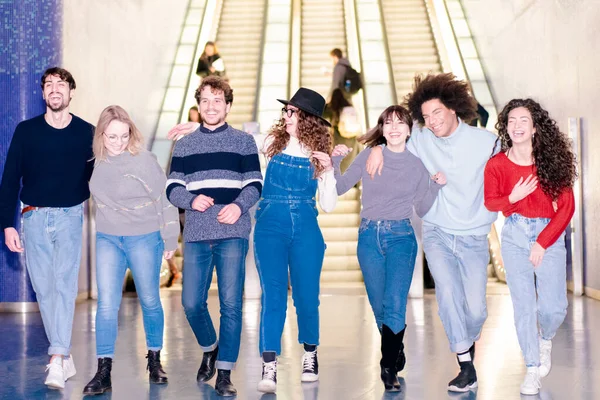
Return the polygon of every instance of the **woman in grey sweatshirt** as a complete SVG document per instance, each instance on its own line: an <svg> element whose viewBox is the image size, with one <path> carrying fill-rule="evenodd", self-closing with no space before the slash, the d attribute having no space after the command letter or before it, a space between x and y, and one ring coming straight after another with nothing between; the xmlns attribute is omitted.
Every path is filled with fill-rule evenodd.
<svg viewBox="0 0 600 400"><path fill-rule="evenodd" d="M405 360L403 340L406 325L405 320L407 298L412 279L417 251L417 244L410 219L413 214L413 208L420 217L424 216L432 206L440 189L445 183L445 176L440 172L431 177L420 159L405 149L412 127L412 118L405 108L395 105L387 108L379 117L377 126L357 140L367 146L356 158L342 176L340 166L343 157L350 151L345 145L337 145L333 152L334 170L338 195L342 195L362 179L362 204L357 253L369 300L375 315L377 325L382 335L381 344L382 358L380 362L382 380L386 390L399 390L400 385L396 377L397 372L404 368ZM366 170L366 162L372 147L385 144L383 151L385 161L382 173L371 179Z"/></svg>
<svg viewBox="0 0 600 400"><path fill-rule="evenodd" d="M98 305L96 317L96 348L98 360L98 372L84 389L84 394L99 394L111 389L111 380L110 376L117 332L118 313L122 296L122 286L127 267L132 271L141 306L148 350L147 356L150 381L154 383L167 383L167 377L160 363L160 351L162 347L164 324L164 316L159 294L159 279L162 257L171 258L176 249L179 232L178 211L168 201L165 195L166 176L153 154L145 150L142 145L142 136L125 110L118 106L109 106L101 113L95 132L93 143L95 166L90 182L90 191L95 202L96 238L96 272L98 288Z"/></svg>

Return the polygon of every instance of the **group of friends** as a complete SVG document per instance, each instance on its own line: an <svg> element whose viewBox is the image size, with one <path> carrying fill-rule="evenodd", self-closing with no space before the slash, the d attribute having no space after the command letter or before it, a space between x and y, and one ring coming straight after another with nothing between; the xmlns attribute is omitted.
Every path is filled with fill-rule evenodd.
<svg viewBox="0 0 600 400"><path fill-rule="evenodd" d="M469 92L469 85L450 74L417 75L403 106L393 105L384 110L371 130L357 139L365 146L343 173L340 164L353 149L343 144L334 147L330 123L322 117L326 100L315 91L301 87L290 100L280 99L283 114L266 135L252 136L228 125L226 119L233 103L233 89L219 76L205 76L195 93L201 121L177 125L168 133L175 141L168 177L143 145L143 137L126 111L115 104L103 110L95 127L69 112L69 104L75 92L75 81L67 69L51 68L40 78L47 112L18 124L10 146L0 186L0 220L9 250L26 253L27 266L50 345L45 385L60 389L76 372L70 345L82 239L83 203L91 194L95 203L98 300L96 319L97 372L84 389L84 394L101 394L110 389L122 285L127 268L132 272L143 314L150 382L160 384L169 382L159 357L163 344L164 317L159 294L159 277L162 259L174 257L180 229L177 208L185 210L182 304L203 355L196 379L203 383L216 376L215 392L223 397L237 394L231 378L240 347L245 266L252 224L250 212L255 204L254 253L262 291L259 335L262 375L257 390L268 393L277 391L277 362L286 315L289 282L298 320L298 340L303 348L301 382L318 381L319 311L320 276L326 245L317 221L317 201L324 212L334 211L338 197L362 181L361 215L357 253L374 319L381 334L380 376L387 392L401 388L396 374L405 368L406 305L417 254L417 243L411 220L414 211L423 221L423 247L435 284L440 318L461 371L448 384L448 391L466 392L478 386L474 352L486 317L487 268L490 258L487 236L499 211L507 217L502 232L502 255L514 308L515 326L527 369L520 393L536 395L551 367L552 340L567 310L565 230L574 212L573 184L578 174L569 141L541 105L531 99L512 99L498 116L497 135L467 124L476 116L477 104ZM218 336L206 305L214 267L217 273L221 317ZM15 228L21 180L22 238ZM260 169L259 152L269 159L264 179Z"/></svg>

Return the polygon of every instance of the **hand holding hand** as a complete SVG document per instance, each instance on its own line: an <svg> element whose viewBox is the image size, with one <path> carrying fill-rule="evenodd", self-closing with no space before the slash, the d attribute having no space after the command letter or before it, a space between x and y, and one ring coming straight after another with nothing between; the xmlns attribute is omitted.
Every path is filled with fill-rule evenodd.
<svg viewBox="0 0 600 400"><path fill-rule="evenodd" d="M22 253L24 250L21 243L18 233L15 228L10 227L4 229L5 239L5 243L7 247L8 247L10 251L15 252Z"/></svg>
<svg viewBox="0 0 600 400"><path fill-rule="evenodd" d="M373 147L369 156L367 160L366 166L366 170L372 180L375 176L375 174L381 175L382 170L383 166L383 149L379 146Z"/></svg>
<svg viewBox="0 0 600 400"><path fill-rule="evenodd" d="M186 123L182 123L177 125L170 129L167 135L168 139L175 140L179 139L179 138L184 136L197 130L201 123L195 122L188 122Z"/></svg>
<svg viewBox="0 0 600 400"><path fill-rule="evenodd" d="M319 161L319 163L324 167L323 172L329 171L333 169L332 161L330 156L326 153L317 151L313 151L311 157Z"/></svg>
<svg viewBox="0 0 600 400"><path fill-rule="evenodd" d="M217 217L217 221L223 224L235 224L241 216L241 211L240 207L236 204L231 203L224 207L219 213Z"/></svg>
<svg viewBox="0 0 600 400"><path fill-rule="evenodd" d="M348 155L352 150L353 149L348 147L345 145L341 144L335 146L332 153L332 157L338 156L342 156L344 157Z"/></svg>
<svg viewBox="0 0 600 400"><path fill-rule="evenodd" d="M445 174L442 172L438 172L438 173L432 176L432 180L438 184L441 185L445 185L447 182Z"/></svg>
<svg viewBox="0 0 600 400"><path fill-rule="evenodd" d="M513 188L511 193L509 196L509 200L512 205L519 201L523 199L532 193L536 190L538 181L536 177L532 173L524 180L522 176Z"/></svg>
<svg viewBox="0 0 600 400"><path fill-rule="evenodd" d="M545 249L536 241L533 245L530 252L530 256L529 259L534 266L534 268L537 268L541 264L543 257L545 253Z"/></svg>
<svg viewBox="0 0 600 400"><path fill-rule="evenodd" d="M203 212L207 210L209 208L214 205L214 199L210 197L203 195L198 195L194 200L192 203L192 208L197 211Z"/></svg>

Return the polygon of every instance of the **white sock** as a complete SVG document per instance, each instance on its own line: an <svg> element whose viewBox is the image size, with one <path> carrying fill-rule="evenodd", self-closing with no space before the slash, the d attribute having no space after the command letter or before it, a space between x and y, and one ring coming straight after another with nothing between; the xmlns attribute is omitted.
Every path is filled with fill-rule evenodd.
<svg viewBox="0 0 600 400"><path fill-rule="evenodd" d="M465 362L472 361L471 356L469 351L468 351L464 353L457 353L458 358L460 362Z"/></svg>

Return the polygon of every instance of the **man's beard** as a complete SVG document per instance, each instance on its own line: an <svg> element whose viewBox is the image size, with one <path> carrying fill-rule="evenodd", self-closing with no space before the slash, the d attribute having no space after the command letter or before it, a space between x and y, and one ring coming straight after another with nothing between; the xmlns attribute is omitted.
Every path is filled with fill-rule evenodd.
<svg viewBox="0 0 600 400"><path fill-rule="evenodd" d="M65 103L66 102L61 102L61 104L57 106L53 107L50 103L49 100L46 100L46 104L49 109L54 112L60 112L64 110L69 106L70 100L69 98L69 101Z"/></svg>

